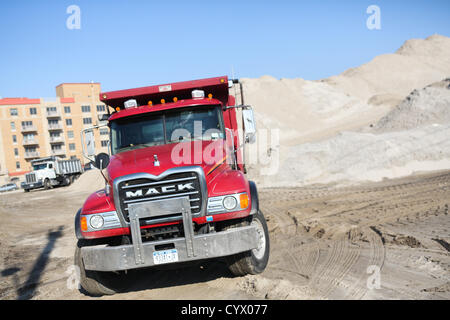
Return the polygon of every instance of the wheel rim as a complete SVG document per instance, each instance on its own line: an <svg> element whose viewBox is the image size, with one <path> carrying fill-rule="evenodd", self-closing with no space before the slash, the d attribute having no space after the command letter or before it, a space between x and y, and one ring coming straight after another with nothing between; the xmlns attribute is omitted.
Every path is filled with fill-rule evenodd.
<svg viewBox="0 0 450 320"><path fill-rule="evenodd" d="M257 248L251 250L256 259L260 260L264 257L265 253L266 241L264 229L261 222L257 219L254 219L251 224L251 225L255 227L258 235L258 241Z"/></svg>

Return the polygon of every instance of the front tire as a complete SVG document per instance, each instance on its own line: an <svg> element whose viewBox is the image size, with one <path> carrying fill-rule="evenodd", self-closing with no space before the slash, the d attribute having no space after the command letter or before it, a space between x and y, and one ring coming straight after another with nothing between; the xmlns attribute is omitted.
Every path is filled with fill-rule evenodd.
<svg viewBox="0 0 450 320"><path fill-rule="evenodd" d="M116 293L120 291L119 286L123 281L122 277L112 272L104 272L88 270L85 269L81 254L81 248L89 244L86 240L79 240L76 247L75 256L75 265L79 267L80 273L80 284L83 289L90 295L94 296L111 295Z"/></svg>
<svg viewBox="0 0 450 320"><path fill-rule="evenodd" d="M251 273L253 275L262 273L265 269L269 260L270 246L269 235L266 221L261 211L258 211L252 218L250 224L255 226L259 236L258 247L250 251L234 255L228 258L229 270L236 276L244 276Z"/></svg>
<svg viewBox="0 0 450 320"><path fill-rule="evenodd" d="M44 181L44 188L45 190L49 190L51 188L51 184L49 179L47 177Z"/></svg>

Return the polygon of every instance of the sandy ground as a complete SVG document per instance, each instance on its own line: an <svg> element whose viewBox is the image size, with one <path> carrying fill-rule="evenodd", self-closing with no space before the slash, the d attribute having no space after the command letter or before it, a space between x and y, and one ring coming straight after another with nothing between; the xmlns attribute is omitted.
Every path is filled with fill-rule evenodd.
<svg viewBox="0 0 450 320"><path fill-rule="evenodd" d="M147 269L128 273L126 291L113 296L106 296L99 299L381 299L450 299L450 218L448 214L450 200L450 171L435 173L342 188L337 188L331 185L321 185L298 188L260 189L261 206L267 218L270 232L271 250L270 262L265 272L258 276L232 277L222 260L206 261L183 269ZM74 235L73 220L76 211L90 191L73 186L46 191L42 190L26 193L16 192L0 195L0 273L0 299L93 299L71 286L71 268L76 240Z"/></svg>

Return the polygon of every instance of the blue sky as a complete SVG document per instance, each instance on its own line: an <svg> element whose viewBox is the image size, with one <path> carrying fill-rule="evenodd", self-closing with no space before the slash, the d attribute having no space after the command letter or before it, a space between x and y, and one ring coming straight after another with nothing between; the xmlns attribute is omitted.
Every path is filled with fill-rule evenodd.
<svg viewBox="0 0 450 320"><path fill-rule="evenodd" d="M101 82L104 91L231 74L233 68L236 77L259 77L267 74L279 78L295 78L316 79L325 78L369 61L379 54L395 52L406 39L426 37L436 33L450 37L450 1L387 0L324 1L247 0L169 1L57 0L23 1L2 1L0 5L0 97L55 97L55 86L63 82ZM366 27L367 7L374 4L381 9L381 30L370 30ZM65 12L70 5L78 5L81 11L81 29L69 30L65 25L70 15Z"/></svg>

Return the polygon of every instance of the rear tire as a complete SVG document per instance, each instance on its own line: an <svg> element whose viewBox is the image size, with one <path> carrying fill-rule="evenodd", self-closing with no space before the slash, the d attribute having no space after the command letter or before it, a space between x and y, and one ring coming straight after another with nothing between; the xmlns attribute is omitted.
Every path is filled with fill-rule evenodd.
<svg viewBox="0 0 450 320"><path fill-rule="evenodd" d="M76 247L75 256L75 265L79 267L80 273L80 284L83 289L90 295L95 296L110 295L114 294L118 292L122 289L121 284L123 287L123 276L118 275L112 272L106 272L87 270L85 269L81 254L81 248L88 245L88 241L84 240L79 240Z"/></svg>
<svg viewBox="0 0 450 320"><path fill-rule="evenodd" d="M252 218L250 225L254 225L258 231L259 239L258 247L252 250L228 257L229 270L236 276L244 276L251 273L253 275L262 273L265 269L269 261L270 245L268 230L266 221L261 211L258 211Z"/></svg>

